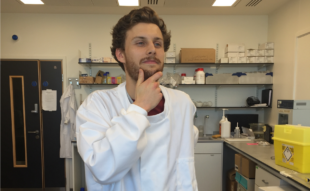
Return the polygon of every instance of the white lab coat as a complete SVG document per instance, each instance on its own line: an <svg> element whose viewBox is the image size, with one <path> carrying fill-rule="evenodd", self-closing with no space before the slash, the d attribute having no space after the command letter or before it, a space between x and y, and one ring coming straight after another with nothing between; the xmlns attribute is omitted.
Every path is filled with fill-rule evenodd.
<svg viewBox="0 0 310 191"><path fill-rule="evenodd" d="M78 107L76 102L75 93L72 85L70 84L66 89L60 100L61 114L60 135L60 158L72 158L71 141L75 139L76 131L76 112Z"/></svg>
<svg viewBox="0 0 310 191"><path fill-rule="evenodd" d="M88 190L93 191L198 191L194 163L194 145L198 137L198 130L193 124L193 119L196 109L188 95L183 92L167 88L160 86L165 99L164 111L154 116L147 116L147 112L138 106L130 103L127 96L125 87L126 83L122 83L116 88L109 90L98 90L89 95L77 112L77 142L78 150L85 164L86 181Z"/></svg>

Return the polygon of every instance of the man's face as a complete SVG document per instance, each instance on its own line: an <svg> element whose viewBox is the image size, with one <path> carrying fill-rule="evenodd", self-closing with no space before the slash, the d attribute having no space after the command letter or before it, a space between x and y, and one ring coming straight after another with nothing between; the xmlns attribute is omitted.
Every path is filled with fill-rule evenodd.
<svg viewBox="0 0 310 191"><path fill-rule="evenodd" d="M137 81L140 67L144 72L144 78L145 80L154 74L159 71L163 71L164 61L164 43L162 34L158 26L154 24L146 23L139 23L127 31L126 35L125 46L125 50L123 53L123 59L119 60L124 63L126 75L133 79L133 80Z"/></svg>

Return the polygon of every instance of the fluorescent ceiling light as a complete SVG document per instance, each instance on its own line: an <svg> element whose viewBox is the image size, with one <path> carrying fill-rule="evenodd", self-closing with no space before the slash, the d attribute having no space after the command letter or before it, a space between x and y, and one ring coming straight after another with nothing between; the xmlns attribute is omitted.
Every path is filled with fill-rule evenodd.
<svg viewBox="0 0 310 191"><path fill-rule="evenodd" d="M216 0L213 4L212 6L231 6L237 1L235 0Z"/></svg>
<svg viewBox="0 0 310 191"><path fill-rule="evenodd" d="M120 6L139 6L139 0L118 0L119 7Z"/></svg>
<svg viewBox="0 0 310 191"><path fill-rule="evenodd" d="M27 4L45 4L40 0L20 0L22 3Z"/></svg>

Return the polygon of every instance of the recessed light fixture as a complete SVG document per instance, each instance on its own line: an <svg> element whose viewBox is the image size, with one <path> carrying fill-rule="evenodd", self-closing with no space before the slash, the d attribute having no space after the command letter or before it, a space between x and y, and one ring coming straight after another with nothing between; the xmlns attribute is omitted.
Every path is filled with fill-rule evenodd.
<svg viewBox="0 0 310 191"><path fill-rule="evenodd" d="M139 0L118 0L119 7L120 6L139 6Z"/></svg>
<svg viewBox="0 0 310 191"><path fill-rule="evenodd" d="M215 1L212 6L231 6L237 1L235 0L215 0Z"/></svg>
<svg viewBox="0 0 310 191"><path fill-rule="evenodd" d="M20 0L22 3L27 4L45 4L40 0Z"/></svg>

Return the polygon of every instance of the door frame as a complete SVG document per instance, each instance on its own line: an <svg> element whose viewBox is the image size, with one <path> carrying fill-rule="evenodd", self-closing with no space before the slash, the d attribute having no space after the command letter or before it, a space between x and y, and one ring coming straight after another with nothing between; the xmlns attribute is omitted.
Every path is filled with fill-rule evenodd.
<svg viewBox="0 0 310 191"><path fill-rule="evenodd" d="M11 56L7 56L3 58L0 59L0 61L37 61L38 63L38 80L39 100L40 106L39 110L40 126L40 132L41 152L41 160L42 180L42 188L45 189L45 173L44 164L45 166L44 159L44 141L43 130L42 101L42 96L41 77L41 68L40 61L59 61L61 62L62 82L62 94L68 83L64 83L67 78L67 74L66 76L67 70L66 57L64 56L54 57L56 56L46 57L42 58L42 56L34 56L36 57L30 56L32 57L24 56L13 55ZM65 160L65 169L66 179L68 179L69 177L69 165L67 160ZM68 181L66 180L66 191L68 190L69 191L70 186L68 185Z"/></svg>

